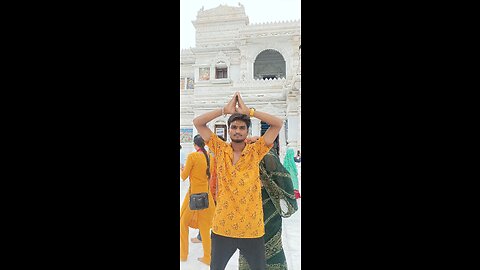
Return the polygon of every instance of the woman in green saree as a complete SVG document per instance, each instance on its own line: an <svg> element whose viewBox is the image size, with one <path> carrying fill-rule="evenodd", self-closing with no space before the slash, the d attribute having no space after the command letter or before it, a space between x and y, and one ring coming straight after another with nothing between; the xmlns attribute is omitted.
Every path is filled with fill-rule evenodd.
<svg viewBox="0 0 480 270"><path fill-rule="evenodd" d="M262 187L262 194L264 218L265 232L264 238L265 246L267 270L284 270L288 269L285 255L283 250L282 241L282 218L289 218L298 208L297 202L294 193L293 185L289 173L281 163L274 146L273 146L260 163L260 176ZM239 270L250 270L249 266L247 262L240 251L239 262Z"/></svg>
<svg viewBox="0 0 480 270"><path fill-rule="evenodd" d="M290 173L291 179L293 183L294 192L297 199L300 198L299 185L298 179L297 177L298 173L295 161L294 152L293 148L288 148L285 155L283 165L287 170Z"/></svg>

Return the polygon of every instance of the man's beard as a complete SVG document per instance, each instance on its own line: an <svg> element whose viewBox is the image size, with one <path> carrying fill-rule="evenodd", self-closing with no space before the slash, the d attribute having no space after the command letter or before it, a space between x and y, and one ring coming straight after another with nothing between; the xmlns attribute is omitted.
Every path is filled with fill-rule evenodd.
<svg viewBox="0 0 480 270"><path fill-rule="evenodd" d="M231 142L239 143L244 142L244 139L232 139L234 138L230 139L233 141Z"/></svg>

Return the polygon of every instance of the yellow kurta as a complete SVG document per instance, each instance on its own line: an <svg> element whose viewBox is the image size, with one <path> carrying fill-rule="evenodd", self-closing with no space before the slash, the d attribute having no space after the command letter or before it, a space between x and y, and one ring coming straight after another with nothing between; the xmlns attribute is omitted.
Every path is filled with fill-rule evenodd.
<svg viewBox="0 0 480 270"><path fill-rule="evenodd" d="M207 144L209 148L214 154L216 159L217 179L217 198L216 211L213 219L212 230L215 234L229 237L240 238L256 238L264 235L263 207L262 205L261 184L259 176L259 163L271 147L265 145L264 136L260 137L255 143L247 144L243 150L240 158L234 166L233 163L233 150L230 144L223 141L216 134L212 133L211 137Z"/></svg>
<svg viewBox="0 0 480 270"><path fill-rule="evenodd" d="M212 219L215 211L215 205L210 191L209 194L209 206L207 209L199 210L190 210L189 205L189 198L191 193L199 193L208 191L209 187L208 177L206 173L207 167L207 162L203 152L195 152L188 155L184 169L181 174L182 180L186 180L189 176L190 184L190 188L185 197L180 212L180 260L186 260L188 256L189 244L189 226L195 228L199 228L202 239L202 242L204 254L203 261L209 265L211 258L211 244L210 231L212 223Z"/></svg>

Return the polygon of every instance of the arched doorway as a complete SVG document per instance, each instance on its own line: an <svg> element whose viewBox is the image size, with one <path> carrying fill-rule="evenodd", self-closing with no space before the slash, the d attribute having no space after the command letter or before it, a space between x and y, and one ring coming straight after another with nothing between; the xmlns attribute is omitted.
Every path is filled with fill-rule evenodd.
<svg viewBox="0 0 480 270"><path fill-rule="evenodd" d="M277 51L272 49L268 49L261 52L256 58L254 64L254 79L278 79L286 77L286 63L283 56Z"/></svg>

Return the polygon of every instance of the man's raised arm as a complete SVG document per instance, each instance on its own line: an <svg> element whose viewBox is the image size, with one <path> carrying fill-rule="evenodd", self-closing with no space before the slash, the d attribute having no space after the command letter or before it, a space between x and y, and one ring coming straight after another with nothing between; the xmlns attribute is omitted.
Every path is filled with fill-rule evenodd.
<svg viewBox="0 0 480 270"><path fill-rule="evenodd" d="M200 135L206 142L208 142L212 133L212 131L207 127L207 123L223 114L231 114L235 113L236 99L237 93L235 93L232 98L227 105L222 108L213 110L200 115L193 119L193 123Z"/></svg>

